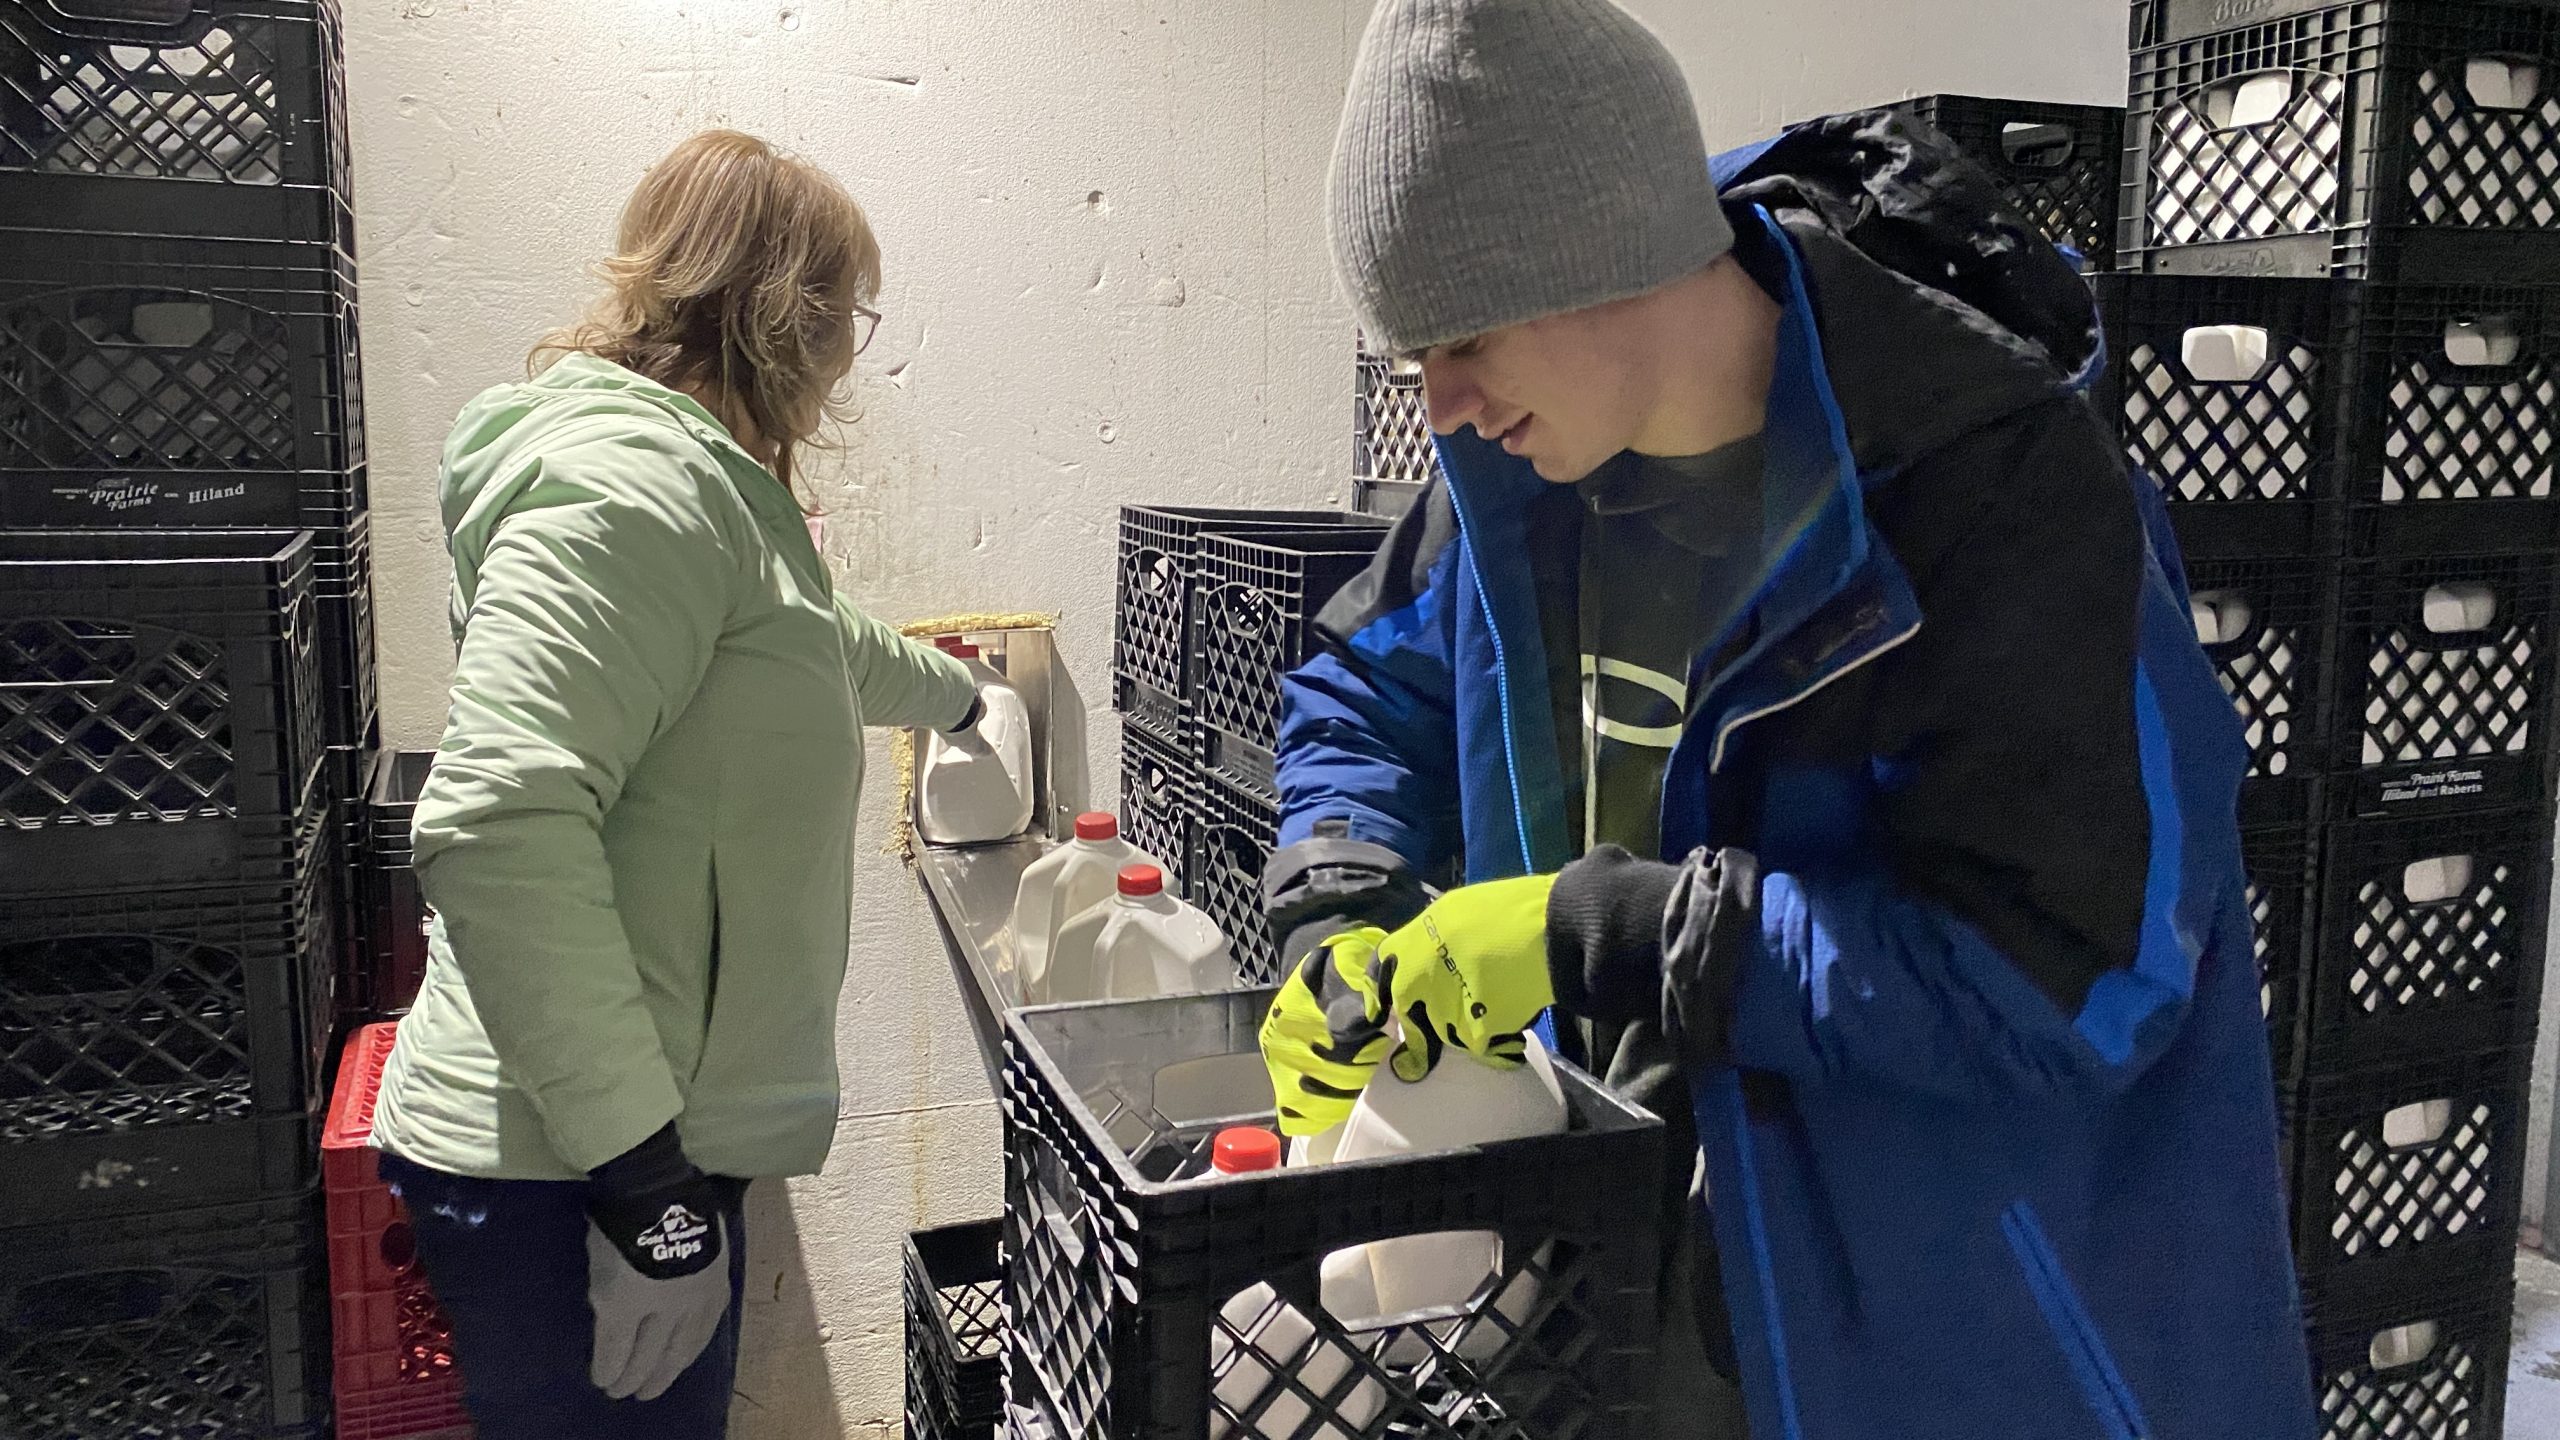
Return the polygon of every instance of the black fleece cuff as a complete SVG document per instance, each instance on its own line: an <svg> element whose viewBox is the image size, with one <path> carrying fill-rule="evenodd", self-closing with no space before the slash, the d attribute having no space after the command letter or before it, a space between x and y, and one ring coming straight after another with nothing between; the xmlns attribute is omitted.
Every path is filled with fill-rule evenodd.
<svg viewBox="0 0 2560 1440"><path fill-rule="evenodd" d="M690 1181L697 1173L683 1151L677 1127L671 1121L629 1150L589 1172L590 1183L604 1191L626 1194L652 1191Z"/></svg>
<svg viewBox="0 0 2560 1440"><path fill-rule="evenodd" d="M1585 1018L1619 1024L1660 1018L1663 1001L1663 939L1666 910L1680 876L1680 866L1640 859L1618 846L1603 845L1563 869L1551 891L1547 911L1549 968L1555 1000L1562 1009Z"/></svg>
<svg viewBox="0 0 2560 1440"><path fill-rule="evenodd" d="M1295 843L1274 856L1264 874L1264 896L1284 975L1317 946L1347 930L1370 924L1389 931L1413 919L1428 903L1428 897L1401 857L1389 848L1321 830L1315 837Z"/></svg>

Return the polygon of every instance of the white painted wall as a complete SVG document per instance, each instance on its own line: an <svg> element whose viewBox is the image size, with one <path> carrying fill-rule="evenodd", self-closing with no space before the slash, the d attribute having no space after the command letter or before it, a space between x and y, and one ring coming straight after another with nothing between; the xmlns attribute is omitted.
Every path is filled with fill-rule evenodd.
<svg viewBox="0 0 2560 1440"><path fill-rule="evenodd" d="M2548 1213L2560 1172L2555 1170L2551 1144L2555 1114L2555 1080L2560 1078L2560 984L2546 983L2530 1094L2529 1117L2530 1128L2523 1199L2523 1224L2530 1230L2543 1230L2545 1252L2560 1255L2560 1217ZM2560 967L2560 927L2546 939L2546 974Z"/></svg>
<svg viewBox="0 0 2560 1440"><path fill-rule="evenodd" d="M621 199L649 161L694 128L734 124L803 150L842 176L869 210L887 246L886 325L863 365L864 414L823 494L834 514L829 550L849 594L893 619L987 606L1060 611L1064 650L1090 701L1106 706L1113 515L1123 500L1324 504L1347 492L1351 337L1323 256L1321 176L1366 0L622 0L608 6L493 0L349 0L349 35L385 726L393 744L428 747L439 733L451 660L443 612L448 573L432 496L437 448L458 405L483 386L515 376L533 336L576 310ZM997 1120L928 915L914 885L892 862L865 861L840 1031L846 1084L837 1152L825 1175L758 1198L737 1433L745 1440L890 1433L901 1409L897 1250L906 1229L993 1213L998 1201ZM2121 103L2122 0L1981 0L1956 8L1766 0L1637 0L1684 58L1714 145L1738 142L1794 116L1935 90ZM1097 775L1108 785L1116 727L1096 716ZM875 785L862 824L885 835L885 785Z"/></svg>

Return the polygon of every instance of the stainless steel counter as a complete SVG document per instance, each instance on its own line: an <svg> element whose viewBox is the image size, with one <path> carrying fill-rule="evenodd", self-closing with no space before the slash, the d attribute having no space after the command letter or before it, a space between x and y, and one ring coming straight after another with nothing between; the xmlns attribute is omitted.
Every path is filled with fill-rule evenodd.
<svg viewBox="0 0 2560 1440"><path fill-rule="evenodd" d="M992 1088L1000 1083L1003 1012L1019 1005L1011 913L1022 872L1049 848L1046 839L1036 834L996 845L961 847L922 846L920 869L926 893L939 921L957 985L973 1025Z"/></svg>
<svg viewBox="0 0 2560 1440"><path fill-rule="evenodd" d="M1030 630L965 631L960 638L980 647L984 659L1004 676L1024 701L1033 741L1034 815L1031 833L1020 839L991 845L946 847L919 844L921 880L941 928L957 985L977 1036L992 1087L1000 1082L1003 1011L1019 1004L1010 920L1021 873L1049 847L1048 835L1067 833L1076 814L1085 809L1089 785L1083 701L1074 680L1058 657L1051 631Z"/></svg>

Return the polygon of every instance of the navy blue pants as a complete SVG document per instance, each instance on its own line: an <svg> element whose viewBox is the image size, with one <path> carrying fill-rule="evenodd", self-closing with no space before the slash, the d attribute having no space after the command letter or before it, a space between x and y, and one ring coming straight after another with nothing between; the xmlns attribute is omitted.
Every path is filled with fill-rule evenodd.
<svg viewBox="0 0 2560 1440"><path fill-rule="evenodd" d="M490 1180L449 1175L386 1154L379 1157L380 1175L405 1202L426 1277L452 1324L467 1406L481 1440L721 1440L725 1433L738 1353L739 1298L744 1284L743 1181L734 1186L725 1203L732 1295L730 1310L702 1356L655 1401L611 1400L590 1379L594 1319L587 1300L585 1185L581 1182Z"/></svg>

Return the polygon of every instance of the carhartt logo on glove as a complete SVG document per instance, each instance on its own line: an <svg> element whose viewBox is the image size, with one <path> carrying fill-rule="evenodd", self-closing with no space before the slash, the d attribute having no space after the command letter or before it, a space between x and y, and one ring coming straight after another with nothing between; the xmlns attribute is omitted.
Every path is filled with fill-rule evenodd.
<svg viewBox="0 0 2560 1440"><path fill-rule="evenodd" d="M709 1224L681 1204L670 1204L655 1226L639 1235L639 1243L655 1261L666 1262L691 1259L703 1251L709 1232Z"/></svg>

